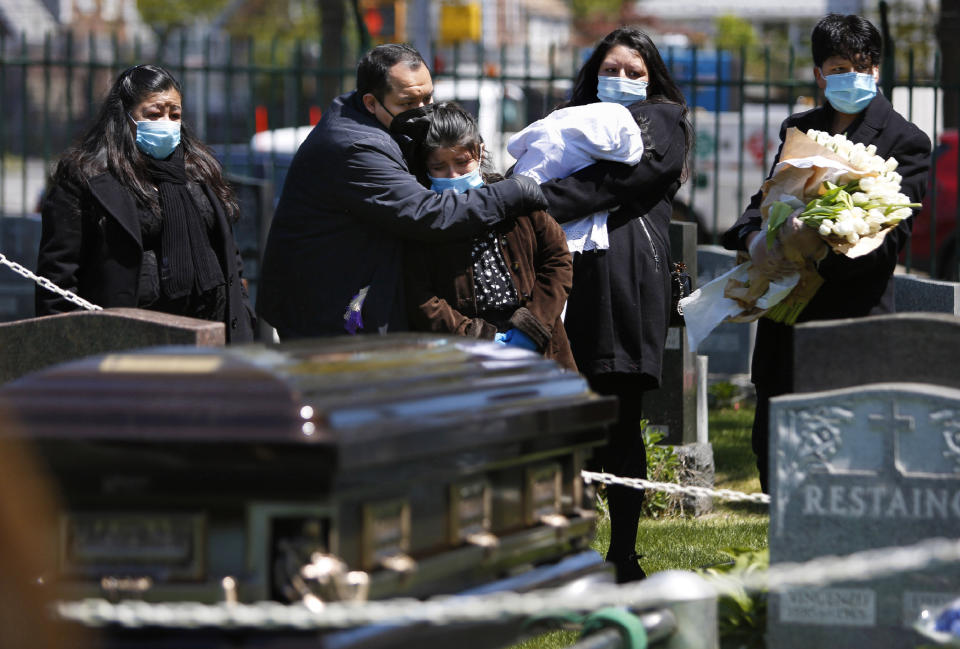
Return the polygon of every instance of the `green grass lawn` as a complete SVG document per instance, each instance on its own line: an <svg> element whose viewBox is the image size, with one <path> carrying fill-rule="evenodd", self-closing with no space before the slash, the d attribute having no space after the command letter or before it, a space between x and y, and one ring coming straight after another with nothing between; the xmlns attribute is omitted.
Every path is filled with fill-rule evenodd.
<svg viewBox="0 0 960 649"><path fill-rule="evenodd" d="M768 513L766 507L747 503L733 503L714 500L714 511L697 518L672 517L658 519L646 518L641 520L637 540L637 552L643 555L641 565L648 574L670 569L693 570L723 562L729 558L721 551L726 548L743 548L758 550L767 548ZM760 491L755 459L750 446L750 431L753 418L753 408L711 410L709 421L709 432L714 454L716 488L730 489L751 493ZM574 632L560 631L535 637L517 645L514 649L558 649L572 645L578 635ZM609 541L609 522L601 517L592 547L603 555Z"/></svg>

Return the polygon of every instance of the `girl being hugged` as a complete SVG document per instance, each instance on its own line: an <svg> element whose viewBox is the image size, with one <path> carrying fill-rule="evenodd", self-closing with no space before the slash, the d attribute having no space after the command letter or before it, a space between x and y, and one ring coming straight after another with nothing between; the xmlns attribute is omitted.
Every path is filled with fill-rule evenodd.
<svg viewBox="0 0 960 649"><path fill-rule="evenodd" d="M600 101L626 105L640 130L644 149L639 163L631 165L607 160L597 161L562 178L541 183L552 216L563 225L605 210L608 247L584 251L574 256L574 279L564 322L578 368L585 374L595 392L619 397L620 411L606 444L594 457L599 469L621 476L645 478L647 474L645 449L640 430L643 393L659 387L664 346L669 323L671 264L668 233L673 198L686 176L686 161L693 139L686 103L651 39L637 28L625 27L611 32L598 45L578 73L569 106L583 106ZM606 557L615 567L620 582L644 578L636 550L636 537L644 493L616 485L607 491L611 522L611 540Z"/></svg>
<svg viewBox="0 0 960 649"><path fill-rule="evenodd" d="M536 211L498 225L471 239L432 247L409 245L405 262L406 287L413 328L425 331L448 332L536 351L570 369L576 369L560 316L572 283L572 262L561 227L545 212ZM409 151L411 168L425 185L439 193L446 191L465 192L487 183L497 182L501 177L483 170L483 145L475 119L454 102L434 104L423 117L394 129L414 139Z"/></svg>
<svg viewBox="0 0 960 649"><path fill-rule="evenodd" d="M254 336L254 318L241 277L242 265L231 227L239 215L238 203L211 151L196 138L182 121L182 90L175 77L157 65L137 65L121 73L112 85L97 118L77 146L67 151L60 161L42 208L42 233L37 266L40 275L102 307L131 307L224 322L227 342L250 341ZM60 296L38 286L35 300L37 315L47 315L79 308Z"/></svg>

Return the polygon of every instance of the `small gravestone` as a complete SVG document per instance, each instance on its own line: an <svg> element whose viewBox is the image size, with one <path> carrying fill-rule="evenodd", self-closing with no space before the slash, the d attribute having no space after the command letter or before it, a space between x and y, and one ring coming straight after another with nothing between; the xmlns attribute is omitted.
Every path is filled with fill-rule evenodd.
<svg viewBox="0 0 960 649"><path fill-rule="evenodd" d="M164 345L223 346L225 342L224 323L203 320L138 309L114 308L100 311L79 311L5 323L0 323L0 384L44 367L95 354Z"/></svg>
<svg viewBox="0 0 960 649"><path fill-rule="evenodd" d="M696 354L690 348L682 327L669 327L662 364L661 388L644 394L643 413L651 428L665 433L661 444L674 445L681 462L680 481L686 485L712 487L714 482L713 450L704 434L698 435L697 409L698 405L698 370ZM685 263L695 289L698 274L697 245L697 226L693 223L671 222L669 230L672 260ZM696 516L712 510L712 499L708 497L687 497L684 505Z"/></svg>
<svg viewBox="0 0 960 649"><path fill-rule="evenodd" d="M669 327L662 362L661 381L660 388L644 394L643 411L651 426L663 432L665 436L662 443L676 445L697 442L696 421L696 392L697 388L696 373L696 354L690 349L682 327ZM696 235L696 223L671 222L669 229L672 260L686 263L688 273L694 281L697 275Z"/></svg>
<svg viewBox="0 0 960 649"><path fill-rule="evenodd" d="M801 323L793 328L793 393L810 392L881 382L919 382L960 388L960 317L945 314L923 313L898 313L860 318Z"/></svg>
<svg viewBox="0 0 960 649"><path fill-rule="evenodd" d="M915 383L882 383L829 391L781 396L771 400L771 513L769 543L771 563L800 562L827 555L843 555L870 549L910 545L935 537L957 538L960 527L960 389ZM911 628L922 611L942 605L960 595L960 567L954 563L884 578L790 589L771 595L768 617L768 648L781 649L824 647L843 649L916 647L923 639Z"/></svg>
<svg viewBox="0 0 960 649"><path fill-rule="evenodd" d="M898 313L907 312L933 312L960 315L960 283L929 279L897 273L894 277L894 290L895 308Z"/></svg>
<svg viewBox="0 0 960 649"><path fill-rule="evenodd" d="M726 376L750 373L752 348L757 323L741 323L725 322L717 326L698 346L697 353L709 357L709 367L711 374ZM702 245L697 248L698 272L696 286L702 286L732 269L736 264L737 253L718 246Z"/></svg>
<svg viewBox="0 0 960 649"><path fill-rule="evenodd" d="M37 255L41 233L41 222L38 214L29 214L22 216L0 216L0 253L4 254L8 260L19 264L32 271L36 271ZM0 266L0 322L9 321L30 317L34 314L34 283L5 266Z"/></svg>

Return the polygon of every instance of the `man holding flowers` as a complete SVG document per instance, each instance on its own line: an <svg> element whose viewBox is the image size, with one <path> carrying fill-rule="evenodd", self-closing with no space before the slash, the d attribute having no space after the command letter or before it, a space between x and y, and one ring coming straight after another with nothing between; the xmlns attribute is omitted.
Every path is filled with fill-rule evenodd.
<svg viewBox="0 0 960 649"><path fill-rule="evenodd" d="M854 15L829 14L820 20L811 34L815 80L827 99L823 106L790 116L781 126L781 146L772 168L779 164L788 129L794 127L824 145L833 135L847 161L865 155L889 161L886 177L900 178L900 203L920 204L925 193L930 152L929 137L893 109L888 99L877 92L882 41L878 30L867 19ZM846 219L857 200L865 200L866 189L855 186L849 196L837 188L829 197L836 214L817 222L808 215L817 213L817 205L807 205L782 218L777 233L767 236L767 221L760 212L764 203L772 225L774 212L761 189L734 226L723 235L723 245L729 249L747 251L756 271L772 281L799 270L796 250L816 262L816 272L824 281L795 318L798 322L863 316L894 311L892 277L899 253L909 241L913 218L904 218L910 208L900 208L878 246L854 259L823 242L827 235L855 241L865 226ZM764 493L768 491L769 398L792 391L792 326L769 318L759 320L751 374L757 393L757 405L753 429L753 445ZM839 214L835 208L838 196L849 203L851 210ZM870 178L865 185L877 193L879 181Z"/></svg>

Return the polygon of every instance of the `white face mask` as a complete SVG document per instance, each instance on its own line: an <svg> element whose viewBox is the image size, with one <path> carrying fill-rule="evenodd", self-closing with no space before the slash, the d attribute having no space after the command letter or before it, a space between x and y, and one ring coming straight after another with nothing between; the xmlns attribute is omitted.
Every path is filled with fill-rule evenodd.
<svg viewBox="0 0 960 649"><path fill-rule="evenodd" d="M597 93L599 101L606 102L619 103L623 105L628 105L646 99L648 83L647 81L635 80L617 76L599 76Z"/></svg>
<svg viewBox="0 0 960 649"><path fill-rule="evenodd" d="M478 166L478 168L466 174L453 178L437 178L427 175L432 182L431 189L438 193L442 193L444 190L451 189L458 193L462 193L470 189L483 186L484 182Z"/></svg>
<svg viewBox="0 0 960 649"><path fill-rule="evenodd" d="M179 121L161 120L145 120L139 121L133 120L132 116L128 115L137 126L136 141L137 147L144 153L156 159L167 159L179 144L181 135L181 125Z"/></svg>
<svg viewBox="0 0 960 649"><path fill-rule="evenodd" d="M857 114L866 108L877 94L876 81L872 74L853 72L828 75L824 75L821 68L821 74L826 81L825 96L835 110L847 114Z"/></svg>

